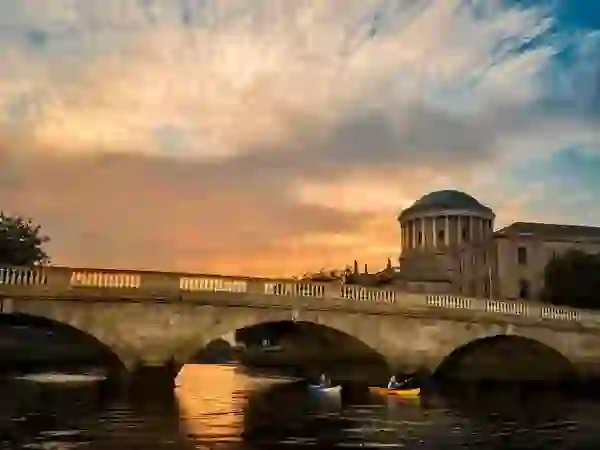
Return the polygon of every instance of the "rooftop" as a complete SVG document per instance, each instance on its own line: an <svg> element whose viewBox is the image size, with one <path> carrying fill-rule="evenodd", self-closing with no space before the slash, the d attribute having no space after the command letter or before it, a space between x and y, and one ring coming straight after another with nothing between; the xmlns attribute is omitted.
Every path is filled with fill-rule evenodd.
<svg viewBox="0 0 600 450"><path fill-rule="evenodd" d="M499 236L519 234L530 234L541 235L549 237L564 238L595 238L600 239L600 227L577 225L550 224L546 223L527 222L516 222L495 232L495 236Z"/></svg>
<svg viewBox="0 0 600 450"><path fill-rule="evenodd" d="M399 219L406 213L440 209L463 210L470 210L478 212L492 213L491 209L483 205L472 196L464 192L456 190L440 190L426 194L401 213Z"/></svg>

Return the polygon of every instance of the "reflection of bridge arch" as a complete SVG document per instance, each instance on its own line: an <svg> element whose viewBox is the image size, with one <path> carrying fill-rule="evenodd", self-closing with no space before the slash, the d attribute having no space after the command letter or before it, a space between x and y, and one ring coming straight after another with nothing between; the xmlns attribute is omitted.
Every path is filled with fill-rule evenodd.
<svg viewBox="0 0 600 450"><path fill-rule="evenodd" d="M519 335L497 334L477 338L457 347L443 358L432 368L432 372L439 377L446 378L467 380L472 379L482 380L529 381L556 381L576 377L577 371L571 361L551 345L544 343L537 339Z"/></svg>
<svg viewBox="0 0 600 450"><path fill-rule="evenodd" d="M69 323L69 321L60 321L41 316L19 313L6 314L0 314L0 327L25 328L25 340L29 332L33 340L38 331L45 331L43 342L33 343L50 348L57 344L80 346L84 354L75 353L74 357L78 362L95 363L102 365L111 370L117 371L124 368L123 362L112 346L102 341L102 339L78 327L76 323ZM16 331L7 330L8 336ZM53 343L53 335L57 335ZM64 361L55 361L59 363Z"/></svg>

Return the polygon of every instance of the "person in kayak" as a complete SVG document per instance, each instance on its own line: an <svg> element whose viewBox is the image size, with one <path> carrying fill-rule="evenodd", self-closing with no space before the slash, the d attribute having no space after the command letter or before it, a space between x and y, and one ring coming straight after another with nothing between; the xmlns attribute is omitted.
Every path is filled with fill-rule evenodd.
<svg viewBox="0 0 600 450"><path fill-rule="evenodd" d="M395 375L392 375L389 380L387 388L390 389L399 389L402 385L404 383L399 383L397 380Z"/></svg>
<svg viewBox="0 0 600 450"><path fill-rule="evenodd" d="M330 380L327 377L323 372L320 376L319 381L319 386L323 388L327 388L331 386Z"/></svg>

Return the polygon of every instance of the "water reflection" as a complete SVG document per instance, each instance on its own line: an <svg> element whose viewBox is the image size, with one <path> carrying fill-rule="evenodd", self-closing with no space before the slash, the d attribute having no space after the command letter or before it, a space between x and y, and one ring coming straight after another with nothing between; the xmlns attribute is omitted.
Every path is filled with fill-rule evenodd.
<svg viewBox="0 0 600 450"><path fill-rule="evenodd" d="M84 388L79 384L74 387L69 387L36 383L24 380L2 380L0 387L0 393L2 400L0 404L0 417L1 441L3 445L9 448L40 448L44 445L55 445L61 448L69 448L70 444L77 445L90 441L84 436L85 431L75 424L80 419L93 416L102 404L97 391Z"/></svg>
<svg viewBox="0 0 600 450"><path fill-rule="evenodd" d="M532 393L527 390L488 391L452 388L452 394L431 392L419 401L370 394L364 387L346 388L338 399L309 395L305 383L291 379L274 379L249 373L231 366L188 366L180 375L175 395L169 398L149 392L143 397L103 397L102 390L92 384L49 384L19 381L7 381L0 385L0 447L5 448L118 450L143 449L196 449L201 448L243 450L326 448L365 448L474 449L591 449L600 444L597 422L600 417L600 404L576 399L556 393Z"/></svg>
<svg viewBox="0 0 600 450"><path fill-rule="evenodd" d="M246 401L247 393L257 381L243 374L235 366L189 365L184 367L178 376L176 393L181 417L189 438L200 444L221 444L239 441L243 430L243 408Z"/></svg>

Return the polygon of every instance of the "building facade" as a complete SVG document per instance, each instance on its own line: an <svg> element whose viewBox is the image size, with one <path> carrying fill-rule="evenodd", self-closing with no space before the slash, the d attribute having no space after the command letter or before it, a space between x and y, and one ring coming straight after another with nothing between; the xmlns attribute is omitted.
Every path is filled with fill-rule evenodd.
<svg viewBox="0 0 600 450"><path fill-rule="evenodd" d="M539 298L544 286L544 270L547 263L554 257L559 256L569 250L574 249L590 253L600 253L600 227L549 224L543 223L516 222L495 232L489 241L480 245L462 246L456 258L454 284L456 292L471 296L488 296L505 299L516 299Z"/></svg>
<svg viewBox="0 0 600 450"><path fill-rule="evenodd" d="M384 270L370 272L365 264L362 272L357 262L343 270L307 274L301 278L317 281L341 282L369 286L389 285L403 291L422 293L454 294L464 296L514 300L539 298L544 286L544 270L550 259L572 249L580 250L589 253L600 253L600 227L549 224L545 223L516 222L494 232L495 215L493 210L466 193L454 190L443 190L427 194L402 211L398 217L401 235L401 252L395 267L389 259Z"/></svg>
<svg viewBox="0 0 600 450"><path fill-rule="evenodd" d="M579 226L538 223L517 222L494 232L495 213L491 209L464 192L452 190L431 192L418 200L399 215L402 244L398 268L387 268L388 272L393 272L389 282L409 291L440 293L452 293L466 296L508 299L537 299L543 288L545 266L551 258L574 248L590 253L600 253L600 227Z"/></svg>
<svg viewBox="0 0 600 450"><path fill-rule="evenodd" d="M492 235L495 216L492 210L469 195L456 190L445 190L429 193L401 212L398 218L400 224L402 245L399 260L399 271L397 279L403 280L399 283L411 291L441 293L454 291L454 273L456 256L460 248L467 244L478 244L488 241Z"/></svg>

